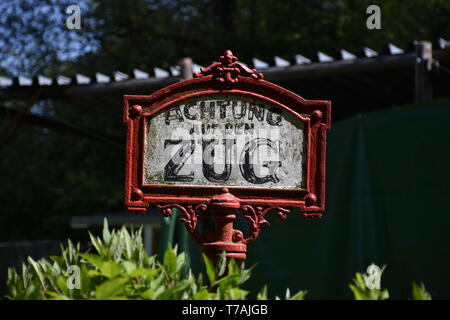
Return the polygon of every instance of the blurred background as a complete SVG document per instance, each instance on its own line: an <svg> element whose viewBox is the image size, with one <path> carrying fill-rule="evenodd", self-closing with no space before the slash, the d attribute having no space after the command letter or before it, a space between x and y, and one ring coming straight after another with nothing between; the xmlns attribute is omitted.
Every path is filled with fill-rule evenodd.
<svg viewBox="0 0 450 320"><path fill-rule="evenodd" d="M37 258L59 253L59 244L69 238L89 247L87 230L98 231L105 216L114 227L126 223L144 226L145 246L150 253L162 252L167 245L176 243L191 254L193 270L201 270L198 250L181 226L152 209L146 216L137 217L126 214L123 207L125 160L125 127L122 121L122 94L148 94L183 79L180 62L183 57L192 57L194 71L215 61L227 49L231 49L240 61L262 72L267 80L293 91L306 99L331 100L333 120L327 143L327 190L326 211L322 221L305 221L294 213L284 223L271 219L271 224L248 249L248 264L258 263L248 287L257 291L267 282L270 295L283 293L286 287L308 290L308 299L343 299L352 297L348 286L355 272L364 272L369 264L388 265L381 281L394 299L409 297L412 281L423 282L435 299L450 299L450 148L450 2L446 0L372 1L333 0L273 1L239 0L124 0L120 1L92 0L2 0L0 20L0 294L5 294L6 267L18 266L29 255ZM380 9L378 18L375 11L366 11L374 3Z"/></svg>

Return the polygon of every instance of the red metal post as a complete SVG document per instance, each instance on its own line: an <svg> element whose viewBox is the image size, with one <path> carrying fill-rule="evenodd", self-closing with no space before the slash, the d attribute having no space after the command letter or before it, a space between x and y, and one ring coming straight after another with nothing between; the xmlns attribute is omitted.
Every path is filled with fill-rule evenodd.
<svg viewBox="0 0 450 320"><path fill-rule="evenodd" d="M211 215L215 225L215 231L206 236L206 242L202 244L202 249L207 256L214 262L222 252L225 252L227 257L239 260L244 260L246 257L246 244L240 242L242 239L242 232L238 230L233 230L233 225L236 218L236 213L240 208L240 203L238 199L230 193L227 188L223 188L221 194L216 195L211 198L208 204L208 210Z"/></svg>

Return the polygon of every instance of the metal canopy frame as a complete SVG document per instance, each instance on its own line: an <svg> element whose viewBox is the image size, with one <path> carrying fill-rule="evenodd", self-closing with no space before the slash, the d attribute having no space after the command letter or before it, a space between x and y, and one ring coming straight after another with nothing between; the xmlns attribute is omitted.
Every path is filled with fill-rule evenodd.
<svg viewBox="0 0 450 320"><path fill-rule="evenodd" d="M356 114L408 103L418 102L448 96L448 87L450 83L450 42L440 38L433 45L428 41L417 42L404 51L390 44L386 46L387 50L382 53L366 48L358 55L343 55L332 57L331 61L318 59L308 59L299 55L292 60L285 60L280 64L280 58L274 59L275 65L265 64L263 69L266 79L297 93L308 99L332 99L334 107L333 121L338 121ZM0 76L0 101L28 100L41 88L46 88L37 100L47 99L64 101L77 107L83 107L84 111L97 113L103 116L119 115L121 96L126 93L147 94L163 87L183 80L180 68L173 67L170 72L162 72L160 68L155 68L155 72L147 71L144 76L138 69L128 74L124 72L114 73L106 83L104 78L96 75L88 76L79 75L72 78L59 76L52 79L39 76L29 78L21 77L11 78ZM40 126L75 133L57 119L35 119L40 116L32 114L32 120L26 115L19 120ZM11 114L8 108L3 114ZM85 131L93 131L86 128L79 128ZM95 138L89 134L83 136Z"/></svg>

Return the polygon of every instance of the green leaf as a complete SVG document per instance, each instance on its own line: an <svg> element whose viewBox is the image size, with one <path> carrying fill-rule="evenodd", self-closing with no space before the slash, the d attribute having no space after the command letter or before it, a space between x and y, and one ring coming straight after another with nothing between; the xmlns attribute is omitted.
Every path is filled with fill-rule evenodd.
<svg viewBox="0 0 450 320"><path fill-rule="evenodd" d="M383 289L385 290L376 290L378 291L377 294L377 299L380 300L384 300L389 299L389 293L387 289Z"/></svg>
<svg viewBox="0 0 450 320"><path fill-rule="evenodd" d="M217 277L221 277L225 272L227 264L227 259L225 253L226 252L222 252L216 266L216 275Z"/></svg>
<svg viewBox="0 0 450 320"><path fill-rule="evenodd" d="M167 299L174 300L178 300L182 294L183 291L187 288L188 288L191 283L191 280L185 279L181 281L177 284L177 285L167 290L162 293L156 298L159 300L169 300Z"/></svg>
<svg viewBox="0 0 450 320"><path fill-rule="evenodd" d="M119 278L108 280L105 282L96 287L96 299L99 300L103 300L110 299L115 296L122 294L124 288L124 284L128 281L128 278L124 277L125 278Z"/></svg>
<svg viewBox="0 0 450 320"><path fill-rule="evenodd" d="M304 298L307 293L307 291L300 291L298 292L294 295L289 298L289 300L304 300Z"/></svg>
<svg viewBox="0 0 450 320"><path fill-rule="evenodd" d="M43 296L40 290L40 286L33 282L29 284L24 295L23 295L21 299L24 300L34 300L43 299Z"/></svg>
<svg viewBox="0 0 450 320"><path fill-rule="evenodd" d="M349 287L353 293L355 300L371 300L370 295L364 290L354 285L350 284Z"/></svg>
<svg viewBox="0 0 450 320"><path fill-rule="evenodd" d="M162 285L158 286L154 292L152 299L158 299L159 295L160 295L166 290L166 286L165 285Z"/></svg>
<svg viewBox="0 0 450 320"><path fill-rule="evenodd" d="M268 300L267 295L267 285L264 285L263 289L261 289L261 290L257 295L257 300Z"/></svg>
<svg viewBox="0 0 450 320"><path fill-rule="evenodd" d="M99 255L103 257L107 257L108 255L108 253L106 249L101 242L101 240L89 232L90 239L92 244L96 250Z"/></svg>
<svg viewBox="0 0 450 320"><path fill-rule="evenodd" d="M88 270L87 273L88 277L93 277L102 276L102 273L100 271L96 270Z"/></svg>
<svg viewBox="0 0 450 320"><path fill-rule="evenodd" d="M44 274L43 274L39 264L30 257L28 257L28 261L32 266L40 281L43 287L45 291L46 286L45 282L45 278Z"/></svg>
<svg viewBox="0 0 450 320"><path fill-rule="evenodd" d="M130 235L128 231L124 226L121 230L121 232L123 236L123 240L125 244L126 255L127 259L132 259L132 241Z"/></svg>
<svg viewBox="0 0 450 320"><path fill-rule="evenodd" d="M65 295L70 295L70 291L67 286L67 282L68 278L61 275L59 276L58 276L56 281L58 290L62 292Z"/></svg>
<svg viewBox="0 0 450 320"><path fill-rule="evenodd" d="M203 260L205 264L206 270L206 271L210 285L211 285L215 282L215 278L216 279L214 266L207 256L203 253L202 254Z"/></svg>
<svg viewBox="0 0 450 320"><path fill-rule="evenodd" d="M238 278L239 280L239 275L237 274L232 274L221 278L215 281L213 285L214 286L218 285L223 292L232 287L233 287L237 286Z"/></svg>
<svg viewBox="0 0 450 320"><path fill-rule="evenodd" d="M94 288L94 280L93 278L88 276L88 269L87 265L83 263L80 268L80 294L84 294L84 298L88 298Z"/></svg>
<svg viewBox="0 0 450 320"><path fill-rule="evenodd" d="M251 277L251 273L252 269L245 269L240 272L238 280L236 285L238 285L238 286L244 283Z"/></svg>
<svg viewBox="0 0 450 320"><path fill-rule="evenodd" d="M366 288L366 283L364 277L365 276L361 273L356 273L355 280L355 282L359 288Z"/></svg>
<svg viewBox="0 0 450 320"><path fill-rule="evenodd" d="M155 293L155 290L152 288L147 289L149 290L144 291L141 295L143 299L148 300L152 300Z"/></svg>
<svg viewBox="0 0 450 320"><path fill-rule="evenodd" d="M50 259L55 262L54 263L58 265L60 269L65 269L67 267L65 263L64 258L61 256L50 256Z"/></svg>
<svg viewBox="0 0 450 320"><path fill-rule="evenodd" d="M422 285L419 285L414 282L412 284L412 299L415 300L432 300L432 299L431 295L427 292L425 287L423 283L420 284Z"/></svg>
<svg viewBox="0 0 450 320"><path fill-rule="evenodd" d="M148 259L142 264L146 267L149 267L154 268L154 263L155 265L156 257L154 256L150 256L152 257L148 257Z"/></svg>
<svg viewBox="0 0 450 320"><path fill-rule="evenodd" d="M163 272L160 272L160 273L155 280L151 281L150 285L150 289L151 288L155 290L159 287L165 276Z"/></svg>
<svg viewBox="0 0 450 320"><path fill-rule="evenodd" d="M248 291L243 290L239 288L231 288L226 291L226 292L228 296L226 297L233 300L244 300L248 293Z"/></svg>
<svg viewBox="0 0 450 320"><path fill-rule="evenodd" d="M80 254L80 256L87 260L90 263L99 269L101 269L102 264L105 262L105 259L104 259L98 255L85 253L86 254Z"/></svg>
<svg viewBox="0 0 450 320"><path fill-rule="evenodd" d="M180 272L186 264L187 262L187 255L183 252L177 256L176 259L176 272Z"/></svg>
<svg viewBox="0 0 450 320"><path fill-rule="evenodd" d="M136 268L136 269L132 271L129 275L134 278L137 277L146 276L150 279L152 279L158 272L158 270L146 268Z"/></svg>
<svg viewBox="0 0 450 320"><path fill-rule="evenodd" d="M68 239L67 244L67 266L77 264L78 260L79 244L78 242L77 247L75 247L70 239Z"/></svg>
<svg viewBox="0 0 450 320"><path fill-rule="evenodd" d="M80 256L84 258L93 265L97 268L98 268L101 274L102 275L110 279L115 277L121 273L123 269L122 266L112 261L108 261L97 255L91 254L80 254ZM97 275L97 273L91 271L90 270L88 274L92 276Z"/></svg>
<svg viewBox="0 0 450 320"><path fill-rule="evenodd" d="M103 241L107 244L109 244L111 239L111 234L109 230L108 222L106 218L104 218L103 223L103 233L102 231Z"/></svg>
<svg viewBox="0 0 450 320"><path fill-rule="evenodd" d="M285 298L287 300L289 300L291 296L290 295L290 289L288 288L286 289Z"/></svg>
<svg viewBox="0 0 450 320"><path fill-rule="evenodd" d="M71 300L70 297L67 296L63 294L61 294L54 292L50 292L48 293L50 297L49 301L50 300Z"/></svg>
<svg viewBox="0 0 450 320"><path fill-rule="evenodd" d="M165 251L164 258L164 267L169 276L169 277L173 278L177 268L177 257L175 251L170 247Z"/></svg>
<svg viewBox="0 0 450 320"><path fill-rule="evenodd" d="M15 269L11 268L8 268L7 285L8 293L10 294L6 297L10 299L15 299L18 297L19 291L23 291L23 283L20 281L20 277Z"/></svg>
<svg viewBox="0 0 450 320"><path fill-rule="evenodd" d="M236 259L230 259L229 263L228 264L228 274L231 275L238 275L240 273L240 269L238 265L235 260Z"/></svg>
<svg viewBox="0 0 450 320"><path fill-rule="evenodd" d="M133 272L136 268L137 267L135 263L128 261L124 261L123 260L122 265L124 268L127 274L129 274Z"/></svg>
<svg viewBox="0 0 450 320"><path fill-rule="evenodd" d="M116 261L120 260L120 256L121 257L125 247L124 243L121 240L121 234L120 232L112 234L112 238L110 243L110 247L109 249L112 254L113 259Z"/></svg>
<svg viewBox="0 0 450 320"><path fill-rule="evenodd" d="M122 266L114 262L110 261L102 263L102 264L100 268L101 274L110 279L114 278L119 275L122 271Z"/></svg>
<svg viewBox="0 0 450 320"><path fill-rule="evenodd" d="M195 293L192 298L194 300L210 300L214 294L215 293L211 293L205 288Z"/></svg>
<svg viewBox="0 0 450 320"><path fill-rule="evenodd" d="M197 281L197 285L200 287L204 286L203 285L203 274L200 273L198 276Z"/></svg>

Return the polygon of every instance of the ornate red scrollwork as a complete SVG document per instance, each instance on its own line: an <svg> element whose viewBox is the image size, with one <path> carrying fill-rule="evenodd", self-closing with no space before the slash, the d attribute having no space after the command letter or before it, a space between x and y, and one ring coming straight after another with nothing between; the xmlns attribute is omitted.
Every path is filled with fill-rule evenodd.
<svg viewBox="0 0 450 320"><path fill-rule="evenodd" d="M172 208L177 208L183 213L183 217L177 220L183 222L186 228L193 240L202 245L208 255L212 258L217 257L222 251L226 251L227 256L239 259L245 259L245 254L247 245L253 242L258 236L263 225L271 225L265 218L268 213L274 211L279 220L285 220L290 210L282 207L276 206L265 207L246 205L241 206L239 199L235 197L229 192L227 188L223 188L222 193L211 197L207 204L200 204L196 206L188 205L186 207L179 204L159 205L163 215L167 217L172 215ZM215 230L201 235L198 230L198 219L205 217L204 213L208 210L215 223ZM236 218L236 213L239 209L244 213L243 217L249 221L249 233L245 238L242 231L233 228L233 223Z"/></svg>
<svg viewBox="0 0 450 320"><path fill-rule="evenodd" d="M210 65L210 66L205 68L201 68L201 73L194 73L194 77L200 77L210 75L215 79L221 82L235 83L238 82L238 76L250 77L256 79L262 79L265 77L260 73L256 73L256 69L252 69L241 63L237 61L238 59L230 50L226 50L223 56L220 56L219 61Z"/></svg>
<svg viewBox="0 0 450 320"><path fill-rule="evenodd" d="M183 213L183 217L178 219L178 222L183 222L188 232L192 236L193 240L200 244L204 242L203 236L197 231L198 217L202 218L204 213L206 212L207 206L206 204L200 204L196 206L189 205L185 208L184 206L177 204L170 204L157 207L162 211L162 214L166 217L170 217L172 214L172 208L177 208ZM197 213L198 210L201 213Z"/></svg>
<svg viewBox="0 0 450 320"><path fill-rule="evenodd" d="M245 205L240 208L244 213L244 218L249 219L250 229L249 235L246 238L241 240L242 243L249 244L253 242L258 236L263 225L267 225L270 226L270 223L264 218L266 214L272 211L276 211L277 212L276 216L279 220L283 221L287 218L287 214L291 210L280 207L269 207L264 209L258 206L256 209L249 205Z"/></svg>

